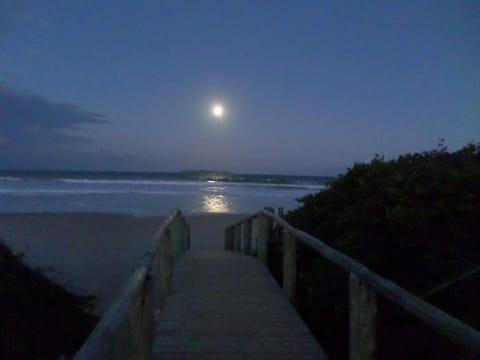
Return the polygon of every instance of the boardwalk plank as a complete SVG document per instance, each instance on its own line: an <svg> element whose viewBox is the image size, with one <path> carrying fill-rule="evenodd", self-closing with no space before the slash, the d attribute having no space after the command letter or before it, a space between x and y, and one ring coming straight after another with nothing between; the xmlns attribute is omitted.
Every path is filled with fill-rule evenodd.
<svg viewBox="0 0 480 360"><path fill-rule="evenodd" d="M177 264L174 271L171 295L167 299L164 308L159 315L153 348L152 359L319 359L326 358L322 350L263 264L252 257L222 250L198 250L187 253Z"/></svg>

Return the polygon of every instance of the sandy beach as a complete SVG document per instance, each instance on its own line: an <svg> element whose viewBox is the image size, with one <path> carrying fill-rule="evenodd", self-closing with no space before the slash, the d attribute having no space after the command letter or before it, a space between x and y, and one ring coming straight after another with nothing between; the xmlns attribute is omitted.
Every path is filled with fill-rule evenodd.
<svg viewBox="0 0 480 360"><path fill-rule="evenodd" d="M68 286L76 292L94 294L98 296L98 302L95 311L100 314L118 292L130 271L139 261L152 242L152 237L164 220L164 216L137 217L132 215L99 213L0 213L0 236L14 251L24 253L27 263L44 269L48 276ZM191 227L191 249L218 249L223 247L223 232L226 226L246 216L234 214L202 214L185 216Z"/></svg>

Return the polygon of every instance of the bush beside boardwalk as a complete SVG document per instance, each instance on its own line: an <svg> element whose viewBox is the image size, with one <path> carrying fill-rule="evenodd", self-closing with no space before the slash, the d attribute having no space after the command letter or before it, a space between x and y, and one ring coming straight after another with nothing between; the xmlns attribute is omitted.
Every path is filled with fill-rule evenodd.
<svg viewBox="0 0 480 360"><path fill-rule="evenodd" d="M319 238L419 296L475 327L480 328L479 294L480 276L480 228L477 223L480 218L480 144L471 144L455 152L449 152L442 146L433 151L403 155L389 162L379 155L368 163L355 165L329 185L327 190L300 199L302 206L286 215L286 220L295 226ZM306 248L299 246L299 283L297 295L299 310L332 358L345 358L348 341L348 300L347 275L325 262ZM457 349L432 331L384 300L379 300L378 358L410 358L414 355L447 358L458 355Z"/></svg>
<svg viewBox="0 0 480 360"><path fill-rule="evenodd" d="M41 271L32 269L25 265L21 255L14 254L0 239L0 357L4 359L57 359L61 355L72 356L82 344L97 322L98 318L91 314L95 297L91 296L77 296L46 278Z"/></svg>

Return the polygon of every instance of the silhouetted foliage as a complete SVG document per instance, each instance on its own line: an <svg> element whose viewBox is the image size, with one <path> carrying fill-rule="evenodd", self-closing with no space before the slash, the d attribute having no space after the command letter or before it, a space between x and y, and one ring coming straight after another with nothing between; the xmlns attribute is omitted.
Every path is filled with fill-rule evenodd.
<svg viewBox="0 0 480 360"><path fill-rule="evenodd" d="M0 239L0 357L6 359L57 359L61 354L71 356L77 351L93 328L98 318L91 313L95 300L95 296L80 296L73 294L61 286L52 282L43 275L41 271L32 269L25 265L21 255L14 254Z"/></svg>
<svg viewBox="0 0 480 360"><path fill-rule="evenodd" d="M479 328L480 247L480 144L470 144L455 152L448 152L441 141L437 150L404 155L389 161L378 155L368 163L356 164L345 173L329 184L327 189L300 199L302 206L286 215L286 220L296 227L300 228L359 261L378 273L473 326ZM304 318L333 358L345 358L348 341L348 300L347 275L332 266L304 246L299 246L299 272L298 307ZM436 346L447 342L429 329L421 329L419 322L382 299L379 304L379 357L408 358L408 346L416 356L427 353L429 357L446 358L459 349Z"/></svg>

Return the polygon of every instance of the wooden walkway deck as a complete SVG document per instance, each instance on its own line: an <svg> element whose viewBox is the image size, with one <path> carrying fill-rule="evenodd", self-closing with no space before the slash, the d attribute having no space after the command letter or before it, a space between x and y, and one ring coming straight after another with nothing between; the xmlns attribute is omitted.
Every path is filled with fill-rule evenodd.
<svg viewBox="0 0 480 360"><path fill-rule="evenodd" d="M132 271L119 295L104 314L92 333L75 356L74 360L142 359L326 359L324 353L286 298L294 298L296 273L296 243L300 241L309 246L322 257L349 273L349 355L351 359L374 359L376 351L376 297L380 294L413 315L462 349L461 358L467 354L476 359L480 359L480 332L412 294L314 237L292 226L271 211L263 210L224 229L224 240L209 235L197 239L195 250L185 252L189 247L192 229L178 210L173 210L155 235L152 248L145 253L141 263ZM263 263L268 261L268 245L273 239L272 234L274 224L282 230L281 242L283 250L283 291L276 283ZM260 261L241 252L251 253L253 238ZM223 244L228 251L212 248L216 244ZM163 309L154 312L154 305L163 303ZM158 325L152 335L153 321ZM176 260L172 276L172 258ZM209 230L216 233L210 225Z"/></svg>
<svg viewBox="0 0 480 360"><path fill-rule="evenodd" d="M264 265L255 258L240 254L222 250L194 250L186 253L178 262L174 270L172 282L172 294L168 297L158 319L154 340L152 359L319 359L326 358L322 350Z"/></svg>

